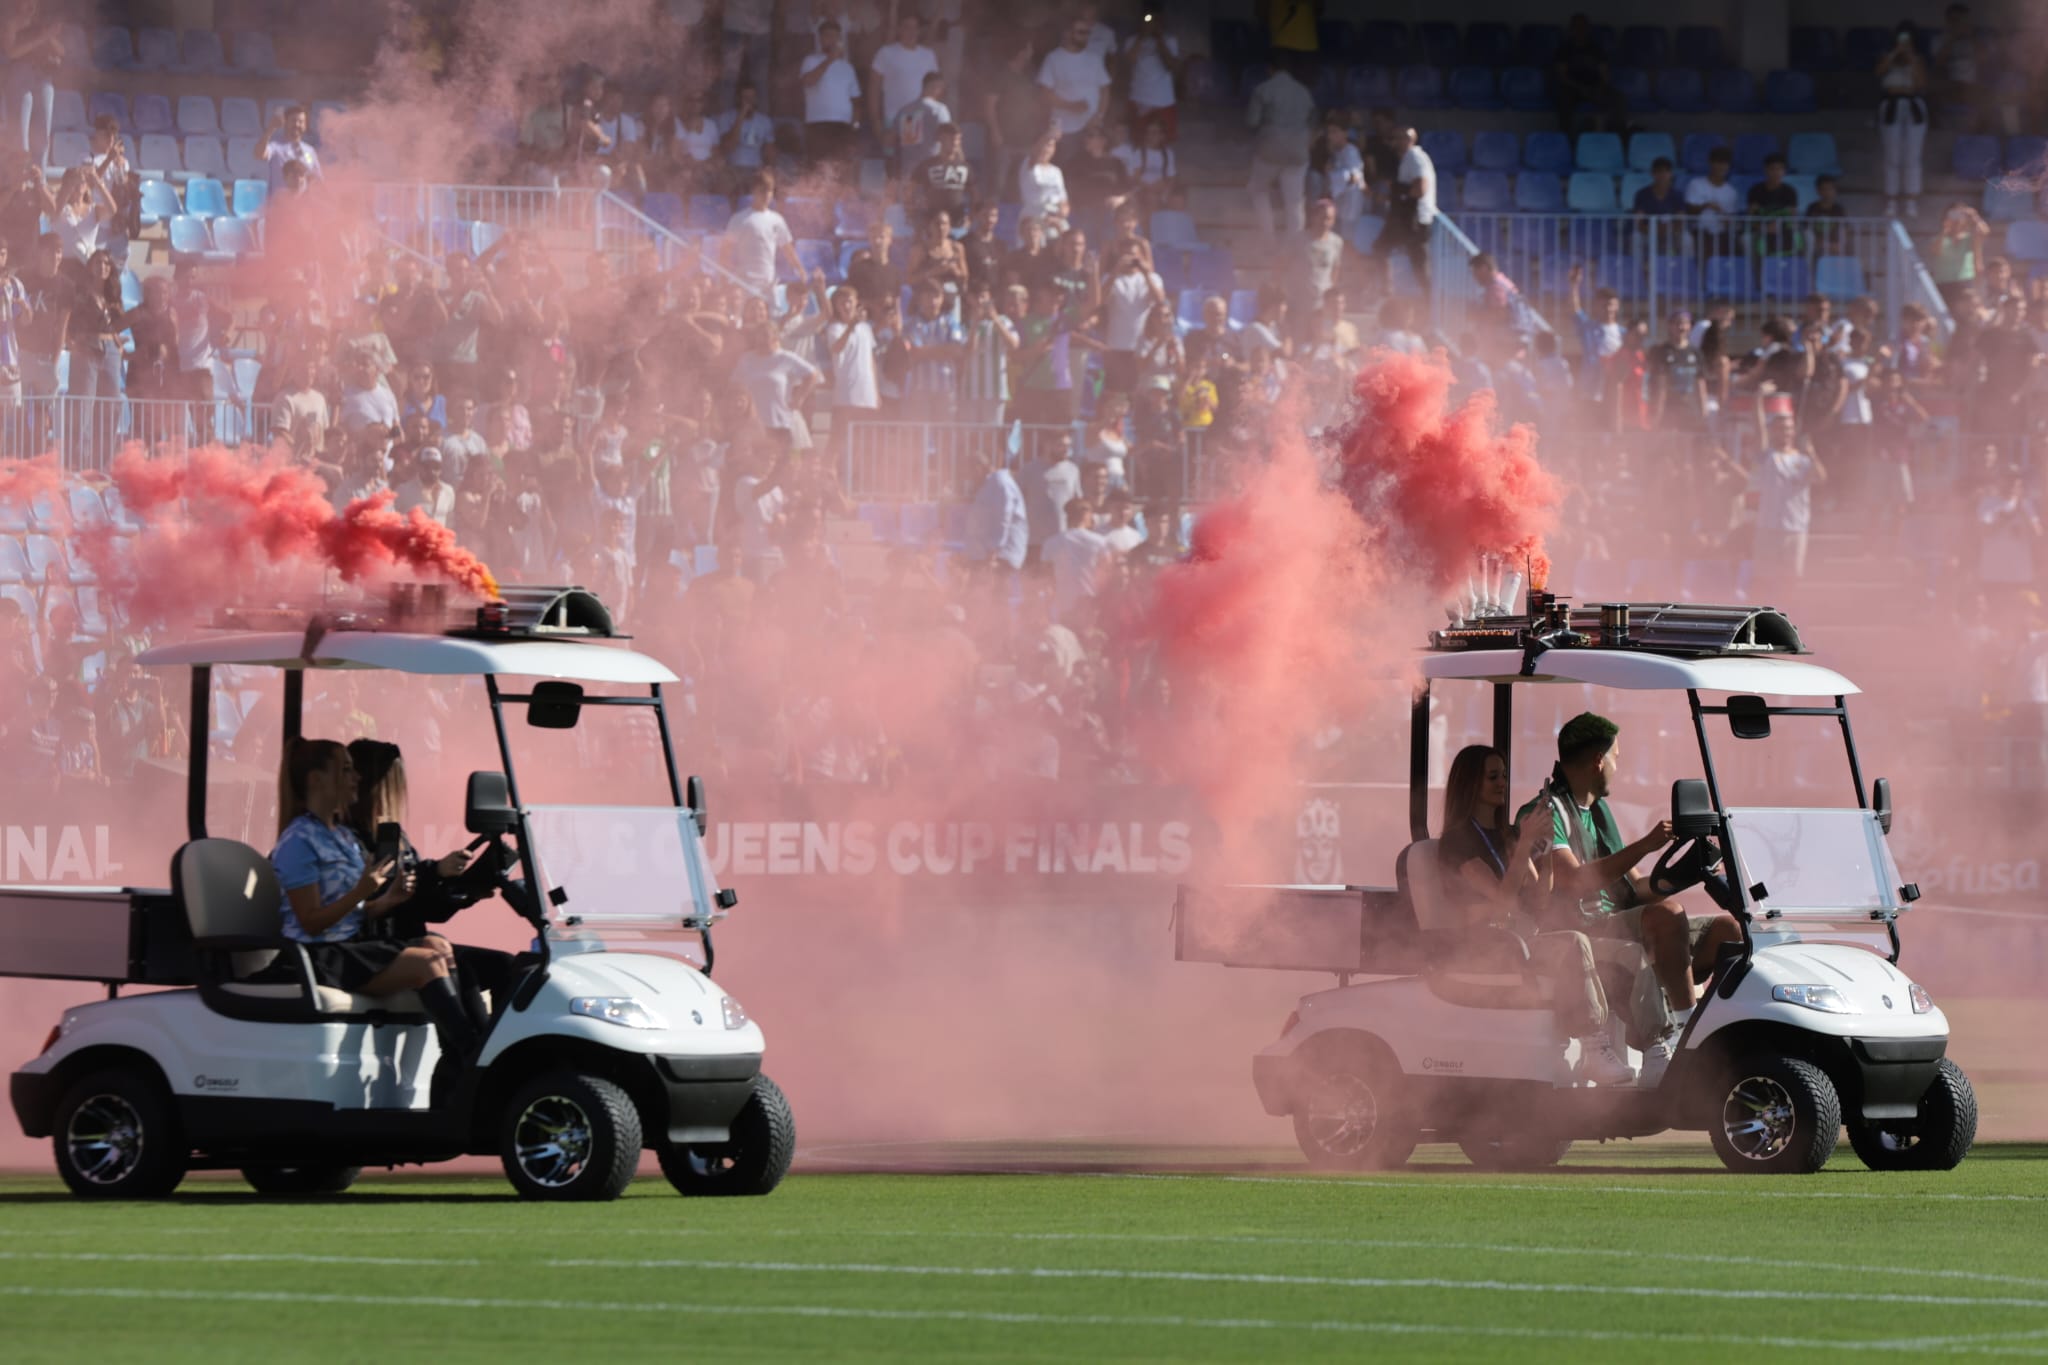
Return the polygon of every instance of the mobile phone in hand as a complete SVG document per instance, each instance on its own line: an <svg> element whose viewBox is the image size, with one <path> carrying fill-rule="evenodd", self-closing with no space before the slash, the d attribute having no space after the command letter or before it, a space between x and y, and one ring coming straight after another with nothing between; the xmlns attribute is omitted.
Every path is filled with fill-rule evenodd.
<svg viewBox="0 0 2048 1365"><path fill-rule="evenodd" d="M376 827L375 850L375 858L378 863L391 863L395 869L400 854L402 835L400 825L395 822L382 822Z"/></svg>

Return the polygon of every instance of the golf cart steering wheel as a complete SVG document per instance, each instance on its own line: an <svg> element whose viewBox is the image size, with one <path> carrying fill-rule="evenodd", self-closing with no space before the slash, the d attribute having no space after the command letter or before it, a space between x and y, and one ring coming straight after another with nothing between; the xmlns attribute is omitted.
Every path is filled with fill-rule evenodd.
<svg viewBox="0 0 2048 1365"><path fill-rule="evenodd" d="M1699 836L1675 841L1665 849L1648 878L1648 885L1656 896L1667 899L1702 883L1720 864L1720 851L1707 836Z"/></svg>

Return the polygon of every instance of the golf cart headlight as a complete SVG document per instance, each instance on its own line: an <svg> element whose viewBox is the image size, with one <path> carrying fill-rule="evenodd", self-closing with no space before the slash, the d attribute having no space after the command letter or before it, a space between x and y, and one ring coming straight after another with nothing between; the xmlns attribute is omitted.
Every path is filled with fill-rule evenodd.
<svg viewBox="0 0 2048 1365"><path fill-rule="evenodd" d="M1913 1014L1925 1014L1931 1012L1934 1008L1931 996L1924 987L1916 983L1911 983L1908 989Z"/></svg>
<svg viewBox="0 0 2048 1365"><path fill-rule="evenodd" d="M583 997L573 999L570 1006L573 1013L629 1028L654 1030L667 1028L666 1022L636 999L613 997Z"/></svg>
<svg viewBox="0 0 2048 1365"><path fill-rule="evenodd" d="M1829 985L1776 985L1771 992L1773 1000L1797 1005L1823 1012L1842 1014L1861 1012L1836 988Z"/></svg>
<svg viewBox="0 0 2048 1365"><path fill-rule="evenodd" d="M745 1026L749 1018L739 1003L728 995L720 999L724 1025L727 1030L736 1030Z"/></svg>

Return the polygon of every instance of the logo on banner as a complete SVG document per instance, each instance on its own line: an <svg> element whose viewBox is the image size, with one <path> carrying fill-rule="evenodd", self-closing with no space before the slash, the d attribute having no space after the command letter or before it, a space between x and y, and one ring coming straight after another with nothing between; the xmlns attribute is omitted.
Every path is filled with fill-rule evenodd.
<svg viewBox="0 0 2048 1365"><path fill-rule="evenodd" d="M1309 884L1334 885L1342 882L1342 856L1339 841L1341 833L1341 811L1335 802L1325 798L1313 798L1305 804L1297 820L1297 849L1294 870L1295 882Z"/></svg>

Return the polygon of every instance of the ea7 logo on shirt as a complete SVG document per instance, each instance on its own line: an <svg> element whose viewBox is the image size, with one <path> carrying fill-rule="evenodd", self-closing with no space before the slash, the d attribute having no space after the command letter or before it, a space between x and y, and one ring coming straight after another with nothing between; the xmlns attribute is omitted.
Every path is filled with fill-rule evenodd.
<svg viewBox="0 0 2048 1365"><path fill-rule="evenodd" d="M1422 1069L1428 1073L1452 1073L1461 1072L1465 1064L1462 1060L1452 1059L1442 1059L1426 1056L1422 1060Z"/></svg>
<svg viewBox="0 0 2048 1365"><path fill-rule="evenodd" d="M210 1077L204 1074L197 1074L193 1079L193 1085L196 1090L204 1092L233 1092L239 1089L239 1078Z"/></svg>

